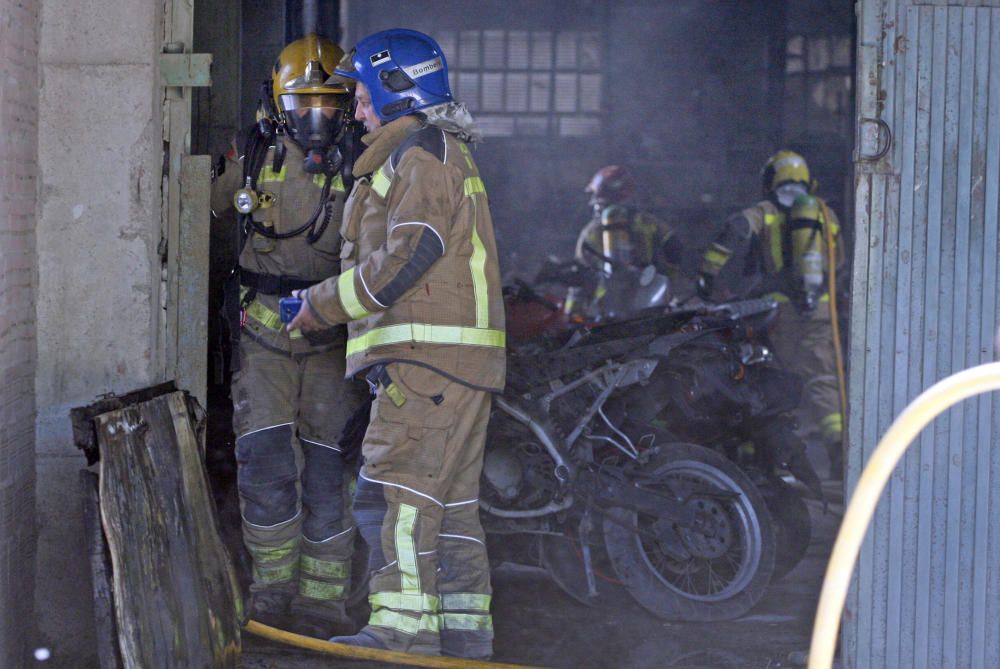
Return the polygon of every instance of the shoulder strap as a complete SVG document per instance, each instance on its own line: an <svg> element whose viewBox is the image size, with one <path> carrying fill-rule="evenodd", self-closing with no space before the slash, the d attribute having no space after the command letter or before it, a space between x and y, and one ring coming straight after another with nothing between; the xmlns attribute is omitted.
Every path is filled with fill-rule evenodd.
<svg viewBox="0 0 1000 669"><path fill-rule="evenodd" d="M445 132L434 126L425 126L410 134L390 155L390 167L394 172L402 157L411 147L419 146L444 163L447 154Z"/></svg>

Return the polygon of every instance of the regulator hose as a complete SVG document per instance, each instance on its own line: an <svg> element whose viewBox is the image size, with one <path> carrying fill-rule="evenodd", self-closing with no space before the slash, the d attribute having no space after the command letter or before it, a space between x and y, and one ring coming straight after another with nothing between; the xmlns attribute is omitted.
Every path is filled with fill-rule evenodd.
<svg viewBox="0 0 1000 669"><path fill-rule="evenodd" d="M538 669L521 665L447 657L421 655L395 651L383 650L330 642L289 632L263 624L250 619L243 628L248 632L257 636L296 647L314 651L333 656L358 660L365 660L436 669L459 669L463 668L480 669Z"/></svg>
<svg viewBox="0 0 1000 669"><path fill-rule="evenodd" d="M939 381L913 400L896 419L882 438L861 475L851 499L836 539L823 583L813 631L808 663L808 669L829 669L832 664L841 617L854 566L866 532L882 492L897 463L921 430L940 414L962 400L979 394L1000 389L1000 361L970 368Z"/></svg>

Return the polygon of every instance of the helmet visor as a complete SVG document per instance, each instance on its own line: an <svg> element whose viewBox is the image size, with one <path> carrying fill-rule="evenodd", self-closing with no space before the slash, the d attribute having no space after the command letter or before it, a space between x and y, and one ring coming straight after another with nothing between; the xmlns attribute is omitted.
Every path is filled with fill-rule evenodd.
<svg viewBox="0 0 1000 669"><path fill-rule="evenodd" d="M287 94L280 96L280 103L291 138L305 149L324 149L335 143L344 121L345 113L349 100L348 95L322 94Z"/></svg>

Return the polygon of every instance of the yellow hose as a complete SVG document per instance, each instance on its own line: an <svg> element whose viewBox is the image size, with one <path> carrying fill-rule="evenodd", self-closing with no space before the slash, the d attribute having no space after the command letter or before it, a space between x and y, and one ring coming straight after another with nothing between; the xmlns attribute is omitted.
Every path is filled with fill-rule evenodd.
<svg viewBox="0 0 1000 669"><path fill-rule="evenodd" d="M847 415L846 377L842 351L836 297L837 290L836 277L836 251L834 245L833 232L828 222L832 220L829 209L825 202L820 199L824 220L823 226L825 235L829 268L829 306L831 321L841 413L841 422L846 421ZM841 449L843 449L846 443L843 436L846 432L842 430Z"/></svg>
<svg viewBox="0 0 1000 669"><path fill-rule="evenodd" d="M247 632L277 642L338 657L353 659L395 663L401 665L447 669L477 668L482 669L533 669L520 665L446 657L410 654L403 652L375 649L330 642L289 632L251 620L243 627Z"/></svg>
<svg viewBox="0 0 1000 669"><path fill-rule="evenodd" d="M920 431L938 415L963 399L986 392L1000 389L1000 362L993 362L968 369L946 378L931 387L920 395L900 414L880 441L861 475L845 515L834 546L823 584L814 626L808 664L808 669L829 669L832 664L842 612L854 566L866 532L882 492L897 463Z"/></svg>

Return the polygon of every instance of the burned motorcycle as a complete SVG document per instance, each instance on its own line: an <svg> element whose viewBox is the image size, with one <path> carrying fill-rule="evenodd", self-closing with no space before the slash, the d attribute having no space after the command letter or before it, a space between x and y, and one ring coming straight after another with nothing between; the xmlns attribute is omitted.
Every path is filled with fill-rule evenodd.
<svg viewBox="0 0 1000 669"><path fill-rule="evenodd" d="M482 518L495 560L535 561L546 568L561 586L580 600L595 603L612 596L621 586L643 606L661 618L697 621L732 619L745 613L762 597L772 576L775 556L774 530L770 513L758 489L731 460L707 448L677 441L654 423L641 423L624 411L626 392L643 392L673 351L695 337L678 326L689 316L667 313L561 330L558 322L550 322L547 336L512 341L508 357L508 384L503 396L497 398L488 433L481 489ZM525 298L509 294L509 315Z"/></svg>
<svg viewBox="0 0 1000 669"><path fill-rule="evenodd" d="M655 423L670 440L696 443L718 451L737 464L760 490L775 520L777 550L774 579L785 575L804 557L811 539L811 519L803 496L822 498L820 482L804 453L804 445L797 436L793 413L802 390L798 376L774 365L766 337L767 324L776 312L777 303L762 299L690 306L665 306L671 298L668 281L649 267L642 270L619 266L610 276L573 262L552 261L545 265L532 284L518 283L510 292L517 295L508 301L509 327L513 338L543 338L571 326L569 320L593 323L630 315L633 319L671 313L671 319L657 321L661 326L689 333L689 337L666 356L645 386L619 392L610 404L635 427ZM542 295L533 288L537 285L555 286L577 301L571 310L557 297ZM601 295L589 304L580 295Z"/></svg>

